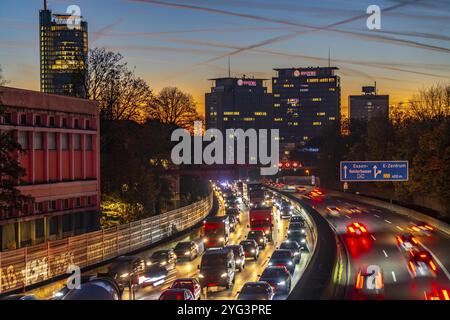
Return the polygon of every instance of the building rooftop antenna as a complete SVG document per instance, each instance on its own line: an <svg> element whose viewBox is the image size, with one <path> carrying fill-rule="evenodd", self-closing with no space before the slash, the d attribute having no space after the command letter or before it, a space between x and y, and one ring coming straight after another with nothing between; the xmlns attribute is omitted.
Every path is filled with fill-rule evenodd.
<svg viewBox="0 0 450 320"><path fill-rule="evenodd" d="M231 60L229 56L228 59L228 78L231 78Z"/></svg>
<svg viewBox="0 0 450 320"><path fill-rule="evenodd" d="M329 46L328 53L328 66L330 69L331 65L331 50Z"/></svg>
<svg viewBox="0 0 450 320"><path fill-rule="evenodd" d="M44 0L44 10L47 10L47 0Z"/></svg>

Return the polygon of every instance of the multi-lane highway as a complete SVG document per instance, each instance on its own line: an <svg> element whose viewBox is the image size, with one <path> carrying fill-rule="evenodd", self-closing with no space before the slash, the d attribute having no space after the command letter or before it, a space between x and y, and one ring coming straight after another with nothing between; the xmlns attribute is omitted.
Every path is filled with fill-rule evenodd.
<svg viewBox="0 0 450 320"><path fill-rule="evenodd" d="M430 292L435 288L450 288L450 275L448 271L450 267L449 251L450 245L450 238L436 229L427 235L417 233L413 231L415 237L418 241L418 249L424 249L429 251L437 267L436 277L413 277L412 272L408 269L409 253L398 246L395 236L411 232L411 227L420 222L398 214L391 210L358 202L356 195L353 201L336 196L326 195L310 202L317 211L321 213L328 221L345 246L347 252L349 277L348 290L348 299L356 298L354 289L356 276L359 270L372 265L379 266L382 271L385 286L382 298L387 299L425 299L425 293ZM369 232L369 236L359 237L347 236L347 226L353 222L359 222L365 225ZM339 213L334 215L330 214L326 207L333 209L337 206ZM349 213L352 208L359 208L361 213Z"/></svg>
<svg viewBox="0 0 450 320"><path fill-rule="evenodd" d="M236 271L235 283L232 289L228 290L221 288L210 288L207 292L203 289L202 299L218 299L223 300L236 299L240 290L246 282L257 281L267 265L272 254L285 239L288 226L288 221L280 218L279 214L275 214L274 225L274 243L269 243L265 249L261 249L258 261L246 260L245 267L241 272ZM161 285L155 287L149 286L139 289L135 295L135 299L142 300L151 300L158 299L162 291L169 287L174 280L178 278L198 278L199 272L197 268L201 261L201 255L191 261L178 261L176 267L175 271L171 273L166 282ZM189 233L146 251L136 254L145 259L149 258L154 251L172 248L179 242L193 240L199 245L201 253L203 251L202 236L201 228L198 228ZM240 241L246 239L248 232L248 211L244 205L241 205L241 221L235 232L231 233L228 244L239 244ZM41 299L47 299L51 298L53 293L60 289L66 282L62 280L39 288L28 293L34 294ZM292 289L299 280L309 258L309 253L302 253L301 260L296 267L292 280ZM87 272L87 274L94 274L106 272L108 265ZM283 299L288 298L286 294L275 295L274 299ZM224 215L222 203L217 215ZM129 294L127 289L124 293L123 299L129 299Z"/></svg>

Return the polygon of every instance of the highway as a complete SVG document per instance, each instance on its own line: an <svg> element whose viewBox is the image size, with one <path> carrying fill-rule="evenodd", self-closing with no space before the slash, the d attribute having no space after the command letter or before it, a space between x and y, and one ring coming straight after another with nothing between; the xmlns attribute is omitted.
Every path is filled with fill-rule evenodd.
<svg viewBox="0 0 450 320"><path fill-rule="evenodd" d="M231 290L227 290L223 288L209 288L207 293L203 289L202 300L229 300L236 299L239 291L246 282L257 281L265 268L273 252L285 239L288 226L288 221L280 218L277 213L274 223L274 243L268 243L265 249L261 249L258 261L246 260L245 267L242 272L236 271L236 277L235 284ZM173 281L177 278L184 278L189 277L198 278L199 271L197 268L201 261L201 255L192 261L186 261L182 260L177 262L176 269L170 276L165 283L156 287L150 286L144 288L140 288L135 295L135 299L140 300L154 300L158 299L162 291L170 286ZM197 242L202 251L203 245L201 232L201 228L197 228L191 232L173 240L135 255L145 258L149 258L153 252L174 247L178 242L192 240ZM241 221L235 232L231 233L228 244L236 244L245 239L248 232L248 211L242 204L241 209ZM30 291L27 293L36 295L39 299L48 299L65 284L65 280L61 280ZM302 257L300 262L296 267L292 280L292 289L299 280L309 258L309 253L302 253ZM96 269L88 271L84 274L94 274L106 272L108 265L105 265ZM274 296L274 300L282 300L288 297L284 294ZM124 301L129 299L129 293L126 289L123 296ZM224 211L221 203L218 215L223 215Z"/></svg>
<svg viewBox="0 0 450 320"><path fill-rule="evenodd" d="M384 292L384 299L404 300L425 300L425 292L429 292L434 287L450 289L450 275L448 271L450 267L449 251L450 245L450 237L438 231L433 231L430 236L420 235L414 235L419 242L419 246L429 251L437 265L437 272L436 277L413 278L408 269L408 253L400 249L396 241L396 235L409 232L406 230L418 222L396 213L390 210L362 203L355 200L350 201L336 196L325 195L321 201L311 201L311 205L327 219L345 246L348 258L349 280L347 294L347 299L355 299L354 291L356 275L359 269L371 265L376 265L382 268L385 287ZM347 237L347 226L353 222L360 222L364 224L370 233L370 237ZM327 214L327 206L337 207L342 210L338 216L331 216ZM356 207L362 209L362 213L353 213L349 214L345 212L349 207ZM303 198L300 194L296 197Z"/></svg>

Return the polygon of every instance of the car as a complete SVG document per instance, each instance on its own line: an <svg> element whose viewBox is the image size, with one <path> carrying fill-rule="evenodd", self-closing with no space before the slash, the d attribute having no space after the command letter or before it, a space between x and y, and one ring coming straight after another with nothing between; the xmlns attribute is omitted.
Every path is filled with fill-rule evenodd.
<svg viewBox="0 0 450 320"><path fill-rule="evenodd" d="M291 241L295 241L301 246L302 250L308 251L307 244L307 238L305 233L304 233L300 230L290 230L292 231L288 232L286 240Z"/></svg>
<svg viewBox="0 0 450 320"><path fill-rule="evenodd" d="M362 211L359 207L355 206L349 206L351 207L347 207L345 211L346 211L347 214L362 213Z"/></svg>
<svg viewBox="0 0 450 320"><path fill-rule="evenodd" d="M297 264L300 262L301 258L301 248L302 248L298 243L297 241L291 241L287 240L280 244L280 249L286 249L291 251L294 256L294 259Z"/></svg>
<svg viewBox="0 0 450 320"><path fill-rule="evenodd" d="M288 229L288 233L292 231L299 231L304 234L306 234L306 230L305 223L303 222L291 222L289 225Z"/></svg>
<svg viewBox="0 0 450 320"><path fill-rule="evenodd" d="M261 281L256 282L249 282L245 283L241 290L238 294L237 300L272 300L274 296L274 292L272 286L267 282Z"/></svg>
<svg viewBox="0 0 450 320"><path fill-rule="evenodd" d="M296 191L298 193L302 194L306 192L307 190L305 186L297 186Z"/></svg>
<svg viewBox="0 0 450 320"><path fill-rule="evenodd" d="M259 281L264 281L270 284L273 289L275 294L284 293L289 294L291 287L291 275L289 271L285 267L279 266L268 266L259 277Z"/></svg>
<svg viewBox="0 0 450 320"><path fill-rule="evenodd" d="M182 241L184 242L180 242L175 246L174 251L176 255L178 260L183 258L187 259L191 261L198 257L199 255L199 248L198 244L193 241Z"/></svg>
<svg viewBox="0 0 450 320"><path fill-rule="evenodd" d="M175 269L177 261L177 256L174 251L173 249L167 249L165 250L159 250L154 252L146 261L146 266L158 265L164 267L169 270Z"/></svg>
<svg viewBox="0 0 450 320"><path fill-rule="evenodd" d="M369 234L369 233L365 225L359 222L353 222L347 226L347 232L348 236L368 236Z"/></svg>
<svg viewBox="0 0 450 320"><path fill-rule="evenodd" d="M139 285L142 287L152 286L155 287L159 286L167 282L174 277L175 269L169 270L164 266L158 264L154 264L154 265L147 267L143 275L139 279Z"/></svg>
<svg viewBox="0 0 450 320"><path fill-rule="evenodd" d="M237 208L227 208L225 212L226 215L231 215L235 217L238 223L242 222L241 221L240 214L240 210Z"/></svg>
<svg viewBox="0 0 450 320"><path fill-rule="evenodd" d="M108 267L106 275L110 277L116 281L121 289L132 286L137 286L139 283L139 277L143 275L146 269L145 262L143 258L136 256L120 256L113 261Z"/></svg>
<svg viewBox="0 0 450 320"><path fill-rule="evenodd" d="M233 251L235 262L236 269L238 269L241 273L245 266L245 253L242 245L227 245L229 246L225 246L224 249L229 249Z"/></svg>
<svg viewBox="0 0 450 320"><path fill-rule="evenodd" d="M227 290L233 288L235 281L235 261L233 251L231 250L221 248L219 249L210 249L206 250L201 259L201 264L197 267L200 271L199 276L200 285L204 288L208 289L210 287L225 287Z"/></svg>
<svg viewBox="0 0 450 320"><path fill-rule="evenodd" d="M431 236L434 231L434 229L432 226L425 222L421 221L416 223L412 226L408 228L409 231L416 234L421 235L427 236Z"/></svg>
<svg viewBox="0 0 450 320"><path fill-rule="evenodd" d="M340 216L341 209L339 207L333 206L327 206L326 208L328 216L332 216L337 217L335 216Z"/></svg>
<svg viewBox="0 0 450 320"><path fill-rule="evenodd" d="M441 288L440 289L436 288L434 288L429 292L425 292L425 299L428 300L442 300L449 301L450 299L450 290Z"/></svg>
<svg viewBox="0 0 450 320"><path fill-rule="evenodd" d="M410 273L413 278L424 277L436 277L437 267L429 251L425 250L411 250L409 254L408 269Z"/></svg>
<svg viewBox="0 0 450 320"><path fill-rule="evenodd" d="M295 270L295 259L294 255L291 250L287 249L278 249L273 252L268 264L270 266L284 266L289 271L291 275L293 275Z"/></svg>
<svg viewBox="0 0 450 320"><path fill-rule="evenodd" d="M372 265L372 266L360 268L357 274L355 282L355 290L357 299L379 299L383 298L384 294L384 281L383 274L381 270L378 266Z"/></svg>
<svg viewBox="0 0 450 320"><path fill-rule="evenodd" d="M293 213L293 210L288 207L284 207L281 209L280 216L283 219L290 219Z"/></svg>
<svg viewBox="0 0 450 320"><path fill-rule="evenodd" d="M238 224L237 218L233 215L228 215L229 221L230 230L231 232L235 232Z"/></svg>
<svg viewBox="0 0 450 320"><path fill-rule="evenodd" d="M98 276L98 277L87 282L81 284L79 288L69 290L60 300L79 300L77 301L93 300L97 301L100 300L111 301L122 300L122 295L123 291L115 280L109 277L104 277Z"/></svg>
<svg viewBox="0 0 450 320"><path fill-rule="evenodd" d="M411 234L402 234L396 236L397 245L402 249L405 251L409 252L409 251L414 249L417 248L418 242L416 238Z"/></svg>
<svg viewBox="0 0 450 320"><path fill-rule="evenodd" d="M195 300L190 290L182 288L178 288L176 289L169 289L162 292L158 300Z"/></svg>
<svg viewBox="0 0 450 320"><path fill-rule="evenodd" d="M188 289L192 294L195 300L200 300L201 298L201 292L202 290L200 284L198 280L194 278L182 278L180 279L176 279L172 284L170 288L171 289Z"/></svg>
<svg viewBox="0 0 450 320"><path fill-rule="evenodd" d="M305 225L305 220L299 215L292 215L290 221L290 223L298 223L296 222L304 223Z"/></svg>
<svg viewBox="0 0 450 320"><path fill-rule="evenodd" d="M71 289L70 290L66 284L65 286L53 294L52 300L61 300ZM97 276L95 275L81 275L79 285L83 284L93 280L97 278Z"/></svg>
<svg viewBox="0 0 450 320"><path fill-rule="evenodd" d="M36 296L31 294L13 294L15 295L11 295L1 298L0 300L10 300L8 301L17 300L38 300Z"/></svg>
<svg viewBox="0 0 450 320"><path fill-rule="evenodd" d="M239 243L243 248L245 256L245 258L253 258L254 260L258 260L259 256L259 246L257 242L255 240L251 239L246 239L248 240L243 240Z"/></svg>
<svg viewBox="0 0 450 320"><path fill-rule="evenodd" d="M250 230L247 236L247 239L251 240L255 240L258 244L260 248L265 249L267 244L267 238L262 230L252 230L251 232Z"/></svg>

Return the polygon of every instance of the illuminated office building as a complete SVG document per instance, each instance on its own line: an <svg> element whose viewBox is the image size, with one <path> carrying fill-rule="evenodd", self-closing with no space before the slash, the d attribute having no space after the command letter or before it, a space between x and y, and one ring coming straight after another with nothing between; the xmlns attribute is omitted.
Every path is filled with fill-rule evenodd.
<svg viewBox="0 0 450 320"><path fill-rule="evenodd" d="M75 17L68 14L52 14L51 10L47 9L46 1L44 1L44 9L40 11L39 31L40 47L40 92L62 95L72 96L82 98L86 97L86 95L83 83L86 72L86 67L88 51L88 27L87 22L82 20L81 17ZM78 22L75 24L71 23L74 21Z"/></svg>
<svg viewBox="0 0 450 320"><path fill-rule="evenodd" d="M236 129L240 128L246 130L250 128L259 129L271 129L271 116L272 98L271 94L267 92L267 87L264 86L264 79L244 78L236 78L228 77L224 78L210 79L215 82L210 93L206 93L205 98L205 107L206 129L217 128L223 132L227 129Z"/></svg>
<svg viewBox="0 0 450 320"><path fill-rule="evenodd" d="M273 69L278 72L278 76L272 79L273 103L272 115L274 128L279 128L282 141L289 142L307 142L320 136L324 128L330 125L337 123L339 129L341 109L340 97L341 93L340 82L340 77L335 74L337 67L309 67L307 68L281 68Z"/></svg>
<svg viewBox="0 0 450 320"><path fill-rule="evenodd" d="M369 121L370 119L375 117L379 118L381 117L387 121L389 118L389 95L378 95L376 91L376 86L366 86L362 88L363 95L349 95L349 115L351 120Z"/></svg>

